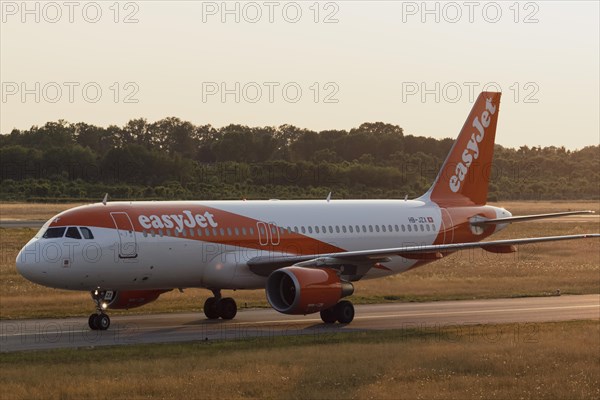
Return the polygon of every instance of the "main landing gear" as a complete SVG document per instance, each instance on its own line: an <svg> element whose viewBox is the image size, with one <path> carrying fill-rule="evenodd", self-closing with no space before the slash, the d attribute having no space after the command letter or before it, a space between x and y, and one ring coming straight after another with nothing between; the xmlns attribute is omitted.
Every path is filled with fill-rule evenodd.
<svg viewBox="0 0 600 400"><path fill-rule="evenodd" d="M329 324L337 322L344 324L348 324L353 320L355 313L353 304L349 301L345 300L342 300L332 307L328 309L322 310L320 313L321 318L324 322Z"/></svg>
<svg viewBox="0 0 600 400"><path fill-rule="evenodd" d="M204 313L208 319L216 319L221 318L225 320L229 320L234 318L237 313L237 305L234 299L229 297L222 298L220 290L213 290L214 297L207 298L204 304Z"/></svg>
<svg viewBox="0 0 600 400"><path fill-rule="evenodd" d="M96 305L96 313L91 314L88 319L88 324L91 330L107 330L110 325L110 319L108 315L103 312L102 301L104 293L97 290L91 292L92 294L92 298Z"/></svg>

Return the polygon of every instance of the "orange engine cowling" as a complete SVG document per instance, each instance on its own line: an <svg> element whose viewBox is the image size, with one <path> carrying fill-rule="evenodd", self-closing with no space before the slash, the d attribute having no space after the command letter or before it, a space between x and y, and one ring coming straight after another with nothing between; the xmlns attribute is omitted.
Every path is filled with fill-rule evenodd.
<svg viewBox="0 0 600 400"><path fill-rule="evenodd" d="M127 309L139 307L154 301L162 294L170 290L130 290L128 291L114 291L112 292L108 291L104 294L102 302L103 308L114 309Z"/></svg>
<svg viewBox="0 0 600 400"><path fill-rule="evenodd" d="M353 285L340 279L335 270L298 267L287 267L272 272L267 280L266 291L267 298L271 306L277 311L287 314L307 314L317 312L332 307L343 297L351 295L354 290Z"/></svg>

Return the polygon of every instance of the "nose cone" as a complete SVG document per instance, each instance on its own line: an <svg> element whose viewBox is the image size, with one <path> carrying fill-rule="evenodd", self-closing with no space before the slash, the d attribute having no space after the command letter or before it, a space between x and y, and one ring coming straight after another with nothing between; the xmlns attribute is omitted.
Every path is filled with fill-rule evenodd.
<svg viewBox="0 0 600 400"><path fill-rule="evenodd" d="M16 258L16 268L17 272L25 278L31 281L32 271L32 265L34 261L32 256L30 254L30 260L27 260L28 257L26 257L30 251L27 247L32 245L29 243L23 247L18 254Z"/></svg>

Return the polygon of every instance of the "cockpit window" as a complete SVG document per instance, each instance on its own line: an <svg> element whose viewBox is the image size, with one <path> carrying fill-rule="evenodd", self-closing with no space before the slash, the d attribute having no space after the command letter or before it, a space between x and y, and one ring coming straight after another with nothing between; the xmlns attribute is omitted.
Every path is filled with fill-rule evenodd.
<svg viewBox="0 0 600 400"><path fill-rule="evenodd" d="M45 238L61 238L63 235L66 229L65 227L56 227L52 228L48 228L42 237Z"/></svg>
<svg viewBox="0 0 600 400"><path fill-rule="evenodd" d="M81 236L77 228L75 227L69 227L67 230L65 237L69 238L80 239L81 239Z"/></svg>
<svg viewBox="0 0 600 400"><path fill-rule="evenodd" d="M87 239L94 239L94 237L90 229L86 227L80 227L81 232L84 238Z"/></svg>

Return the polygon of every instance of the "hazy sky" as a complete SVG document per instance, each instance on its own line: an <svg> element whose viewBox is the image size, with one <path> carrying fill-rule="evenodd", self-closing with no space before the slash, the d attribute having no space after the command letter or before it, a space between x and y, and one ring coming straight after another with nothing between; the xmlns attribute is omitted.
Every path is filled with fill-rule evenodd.
<svg viewBox="0 0 600 400"><path fill-rule="evenodd" d="M496 143L513 147L524 145L562 145L572 149L599 143L600 51L599 5L598 1L472 2L403 2L399 1L197 2L147 1L125 2L42 2L2 1L0 74L2 83L1 133L9 133L12 128L24 129L60 119L99 125L124 124L130 119L141 117L153 121L169 116L218 127L232 123L254 126L276 126L287 123L314 130L349 129L365 122L382 121L402 126L407 134L455 138L469 111L474 98L483 87L502 89L503 96Z"/></svg>

